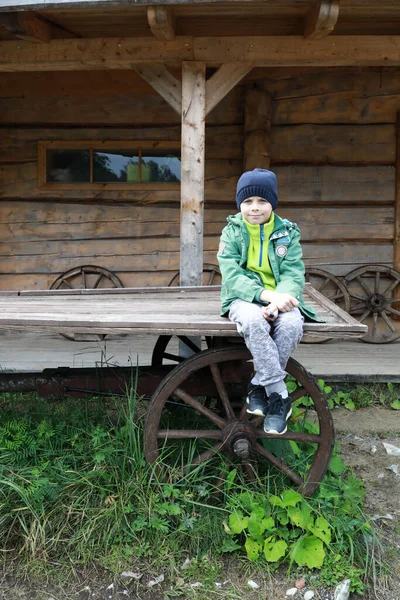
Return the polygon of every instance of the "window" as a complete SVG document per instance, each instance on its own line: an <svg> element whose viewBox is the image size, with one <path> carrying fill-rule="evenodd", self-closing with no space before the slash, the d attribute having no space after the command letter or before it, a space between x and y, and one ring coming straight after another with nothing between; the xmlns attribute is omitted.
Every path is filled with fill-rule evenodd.
<svg viewBox="0 0 400 600"><path fill-rule="evenodd" d="M179 142L58 142L38 142L38 172L39 186L60 189L156 189L167 187L169 189L179 189L181 175L180 148Z"/></svg>

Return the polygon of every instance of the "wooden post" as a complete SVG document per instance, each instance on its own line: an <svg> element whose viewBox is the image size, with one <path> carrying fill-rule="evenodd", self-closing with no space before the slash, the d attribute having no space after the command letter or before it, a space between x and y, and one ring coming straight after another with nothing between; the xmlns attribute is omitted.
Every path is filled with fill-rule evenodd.
<svg viewBox="0 0 400 600"><path fill-rule="evenodd" d="M182 66L182 99L181 152L181 222L180 245L180 286L187 286L201 285L202 281L203 259L203 229L204 207L204 175L205 139L205 62L189 62L183 61Z"/></svg>
<svg viewBox="0 0 400 600"><path fill-rule="evenodd" d="M245 171L257 168L264 168L268 169L270 165L270 134L272 103L272 97L269 92L255 87L247 89L245 94L244 125L244 150L243 165Z"/></svg>
<svg viewBox="0 0 400 600"><path fill-rule="evenodd" d="M400 111L397 115L396 140L396 182L395 201L394 224L393 256L393 266L395 270L400 272ZM394 306L395 310L400 310L400 285L395 290L395 297L399 299L399 303Z"/></svg>

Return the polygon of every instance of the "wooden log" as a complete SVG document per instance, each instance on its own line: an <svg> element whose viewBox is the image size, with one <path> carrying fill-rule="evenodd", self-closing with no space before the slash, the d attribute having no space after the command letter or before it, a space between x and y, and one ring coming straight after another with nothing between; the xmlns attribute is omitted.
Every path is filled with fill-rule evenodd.
<svg viewBox="0 0 400 600"><path fill-rule="evenodd" d="M316 0L306 17L304 25L304 37L310 39L320 39L330 34L334 29L338 19L339 13L339 0Z"/></svg>
<svg viewBox="0 0 400 600"><path fill-rule="evenodd" d="M293 163L312 164L346 164L365 165L372 164L395 165L395 125L366 125L362 127L347 125L294 125L296 126L276 127L271 127L271 164Z"/></svg>
<svg viewBox="0 0 400 600"><path fill-rule="evenodd" d="M173 40L175 37L175 22L173 8L171 7L158 5L160 6L148 6L147 13L148 23L153 34L157 39L164 40Z"/></svg>
<svg viewBox="0 0 400 600"><path fill-rule="evenodd" d="M394 222L393 260L393 266L396 271L400 272L400 112L398 113L397 130L397 136L396 145L397 149L396 160L396 194L395 199ZM397 286L394 292L396 298L399 298L399 304L396 304L393 308L400 310L400 286ZM399 320L398 316L395 320Z"/></svg>
<svg viewBox="0 0 400 600"><path fill-rule="evenodd" d="M183 62L182 67L182 139L181 162L181 216L180 281L181 285L201 285L203 266L204 171L205 145L205 100L206 96L205 63L190 62Z"/></svg>
<svg viewBox="0 0 400 600"><path fill-rule="evenodd" d="M270 150L270 134L272 103L272 99L270 93L261 89L253 87L246 89L244 111L244 146L243 165L245 171L251 170L255 168L260 168L269 169L271 153Z"/></svg>

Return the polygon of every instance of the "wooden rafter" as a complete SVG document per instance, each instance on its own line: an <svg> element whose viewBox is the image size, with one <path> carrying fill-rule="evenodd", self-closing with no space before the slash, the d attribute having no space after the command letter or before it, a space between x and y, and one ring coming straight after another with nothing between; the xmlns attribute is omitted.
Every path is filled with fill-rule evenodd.
<svg viewBox="0 0 400 600"><path fill-rule="evenodd" d="M203 61L209 66L218 66L227 62L249 63L253 66L281 67L286 66L400 66L400 36L361 36L338 36L316 40L305 40L299 36L239 37L234 39L227 37L193 38L189 37L178 37L170 41L161 41L154 38L103 38L72 40L51 40L47 45L24 42L5 41L0 43L0 71L6 72L29 71L53 71L129 69L140 64L179 64L183 61L198 60Z"/></svg>
<svg viewBox="0 0 400 600"><path fill-rule="evenodd" d="M78 36L54 24L43 17L32 12L18 12L13 13L0 13L0 24L10 33L21 39L32 42L47 43L50 41L56 31L62 33L65 38L78 37Z"/></svg>
<svg viewBox="0 0 400 600"><path fill-rule="evenodd" d="M330 34L333 30L337 22L339 14L339 0L317 0L310 10L305 20L304 27L304 37L310 39L320 39Z"/></svg>
<svg viewBox="0 0 400 600"><path fill-rule="evenodd" d="M154 64L152 65L140 65L135 67L135 69L167 102L179 115L181 115L182 103L182 83L172 75L164 65L160 64Z"/></svg>
<svg viewBox="0 0 400 600"><path fill-rule="evenodd" d="M175 20L172 7L158 5L160 6L148 6L147 13L148 23L153 34L157 39L164 40L173 40L175 37Z"/></svg>
<svg viewBox="0 0 400 600"><path fill-rule="evenodd" d="M241 63L224 63L218 70L206 83L206 114L208 114L233 88L252 68L251 63Z"/></svg>

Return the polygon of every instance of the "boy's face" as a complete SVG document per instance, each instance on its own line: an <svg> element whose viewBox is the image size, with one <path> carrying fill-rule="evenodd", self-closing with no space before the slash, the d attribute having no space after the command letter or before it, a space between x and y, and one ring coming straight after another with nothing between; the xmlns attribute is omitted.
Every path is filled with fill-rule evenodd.
<svg viewBox="0 0 400 600"><path fill-rule="evenodd" d="M244 200L240 205L240 210L242 215L245 220L251 224L263 224L269 221L273 210L270 202L265 199L258 196L253 196Z"/></svg>

